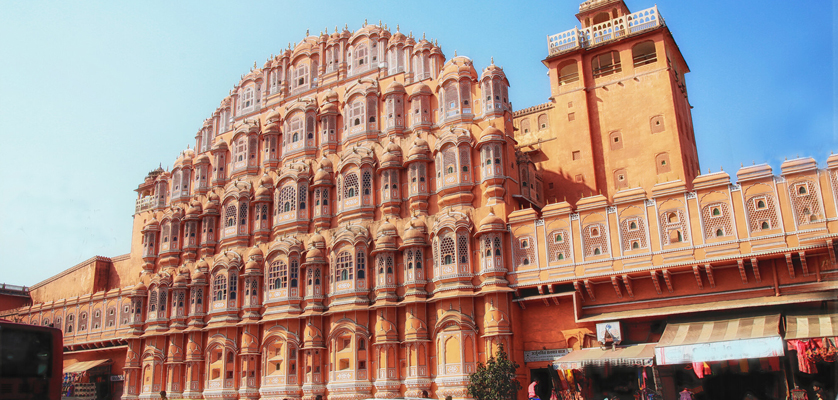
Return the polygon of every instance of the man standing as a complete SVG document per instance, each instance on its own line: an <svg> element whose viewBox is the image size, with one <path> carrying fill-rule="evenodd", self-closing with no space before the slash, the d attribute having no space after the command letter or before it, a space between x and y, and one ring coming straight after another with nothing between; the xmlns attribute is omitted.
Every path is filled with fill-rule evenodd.
<svg viewBox="0 0 838 400"><path fill-rule="evenodd" d="M529 400L540 400L536 392L538 383L539 383L538 378L533 378L532 382L528 387L528 396Z"/></svg>

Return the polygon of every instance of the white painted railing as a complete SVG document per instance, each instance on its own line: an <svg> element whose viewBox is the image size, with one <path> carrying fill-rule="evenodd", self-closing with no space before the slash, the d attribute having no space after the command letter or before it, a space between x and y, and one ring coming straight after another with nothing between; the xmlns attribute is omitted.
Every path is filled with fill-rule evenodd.
<svg viewBox="0 0 838 400"><path fill-rule="evenodd" d="M628 35L655 28L664 24L656 6L650 8L616 18L582 29L574 28L548 37L548 54L553 55L576 49L595 45L622 38Z"/></svg>

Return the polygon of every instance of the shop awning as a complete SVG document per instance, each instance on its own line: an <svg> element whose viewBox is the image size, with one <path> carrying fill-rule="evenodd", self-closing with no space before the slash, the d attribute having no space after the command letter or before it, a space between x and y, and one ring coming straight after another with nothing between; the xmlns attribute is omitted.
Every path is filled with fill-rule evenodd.
<svg viewBox="0 0 838 400"><path fill-rule="evenodd" d="M802 339L838 336L838 314L827 314L823 315L792 315L786 316L786 330L785 339L789 340L796 339Z"/></svg>
<svg viewBox="0 0 838 400"><path fill-rule="evenodd" d="M780 315L763 316L688 323L668 324L655 350L657 365L685 364L695 362L705 362L782 356L784 352L783 340L779 333Z"/></svg>
<svg viewBox="0 0 838 400"><path fill-rule="evenodd" d="M112 361L108 359L104 359L102 360L97 360L81 362L76 363L66 367L63 370L64 373L75 373L87 371L95 367L106 364Z"/></svg>
<svg viewBox="0 0 838 400"><path fill-rule="evenodd" d="M554 362L556 369L579 369L587 365L601 365L608 364L612 365L639 366L651 366L654 359L654 352L655 344L638 344L629 346L617 347L614 351L610 348L588 348L572 351Z"/></svg>

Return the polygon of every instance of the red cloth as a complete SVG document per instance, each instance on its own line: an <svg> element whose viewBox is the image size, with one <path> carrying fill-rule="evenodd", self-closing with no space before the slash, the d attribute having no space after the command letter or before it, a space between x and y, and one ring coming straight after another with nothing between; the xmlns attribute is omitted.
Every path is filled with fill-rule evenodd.
<svg viewBox="0 0 838 400"><path fill-rule="evenodd" d="M693 362L692 364L693 370L697 377L700 379L704 377L704 367L702 362Z"/></svg>
<svg viewBox="0 0 838 400"><path fill-rule="evenodd" d="M810 349L815 349L819 347L818 343L819 339L809 340L810 341L798 340L789 340L788 343L791 348L797 351L798 365L799 371L804 373L811 374L817 373L817 369L815 363L811 362L806 356L806 351Z"/></svg>

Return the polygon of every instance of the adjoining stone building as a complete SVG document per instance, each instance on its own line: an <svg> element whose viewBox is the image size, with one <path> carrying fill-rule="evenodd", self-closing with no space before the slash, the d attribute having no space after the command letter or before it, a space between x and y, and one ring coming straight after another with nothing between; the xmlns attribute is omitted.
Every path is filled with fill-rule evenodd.
<svg viewBox="0 0 838 400"><path fill-rule="evenodd" d="M714 312L742 319L769 313L789 318L787 304L816 313L835 298L836 261L833 243L838 217L838 157L831 157L822 171L811 158L786 161L778 178L767 164L741 168L734 184L726 172L700 175L684 75L689 69L656 7L632 13L621 0L593 0L582 3L578 17L583 26L549 37L547 59L552 96L547 104L513 112L504 71L493 63L479 71L468 57L445 58L438 44L377 25L308 37L247 73L197 132L195 147L182 152L171 171L153 170L138 187L130 254L94 258L30 288L33 305L3 312L28 323L61 326L65 336L65 366L100 359L112 359L112 373L125 378L114 390L125 399L152 399L165 389L171 398L347 399L408 397L465 398L468 376L502 344L522 366L522 384L532 376L549 377L562 360L528 358L532 351L569 348L582 358L595 344L597 323L614 321L623 326L622 344L642 346L642 359L663 338L666 321L691 315L709 320ZM669 364L657 362L655 384L669 398L683 380Z"/></svg>

